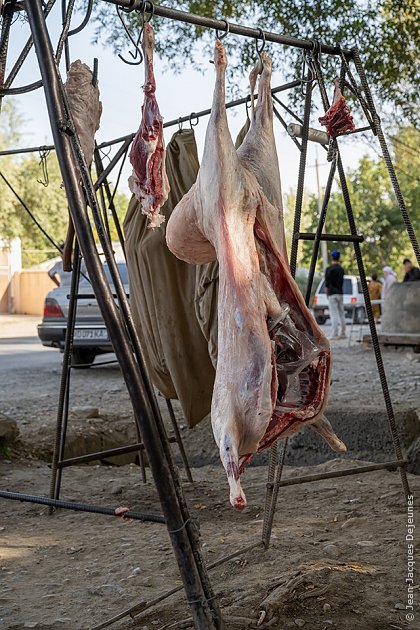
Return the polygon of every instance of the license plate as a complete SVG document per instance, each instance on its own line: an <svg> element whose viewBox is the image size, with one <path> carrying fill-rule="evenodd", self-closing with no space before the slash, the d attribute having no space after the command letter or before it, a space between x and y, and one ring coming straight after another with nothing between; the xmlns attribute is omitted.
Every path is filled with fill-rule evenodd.
<svg viewBox="0 0 420 630"><path fill-rule="evenodd" d="M74 339L81 340L108 340L108 334L106 329L76 329L74 332Z"/></svg>

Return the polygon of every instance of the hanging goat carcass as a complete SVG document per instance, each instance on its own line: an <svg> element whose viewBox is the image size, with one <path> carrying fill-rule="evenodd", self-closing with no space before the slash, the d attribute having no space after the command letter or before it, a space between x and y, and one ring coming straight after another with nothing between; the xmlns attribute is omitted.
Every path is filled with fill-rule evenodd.
<svg viewBox="0 0 420 630"><path fill-rule="evenodd" d="M150 228L158 227L165 219L159 211L168 198L169 186L165 168L165 150L163 134L163 120L160 114L155 94L156 90L156 84L153 66L154 32L150 24L146 21L144 25L142 46L144 55L145 72L144 99L141 124L133 142L130 154L130 160L133 167L133 173L129 180L129 188L141 202L141 208L143 213L148 216Z"/></svg>
<svg viewBox="0 0 420 630"><path fill-rule="evenodd" d="M215 49L216 82L211 115L207 131L203 159L196 183L175 209L167 225L167 243L173 254L190 263L205 263L217 258L219 262L218 329L218 358L211 413L213 430L230 486L230 501L238 510L246 506L246 500L239 481L243 466L252 454L270 446L274 441L293 433L308 425L318 431L335 450L344 452L345 446L337 437L323 414L328 398L330 374L330 351L328 341L318 327L291 275L286 256L279 171L273 131L273 116L270 86L272 61L263 53L257 105L252 108L251 126L241 147L236 151L229 132L225 104L225 73L227 62L224 47L218 39ZM258 76L255 69L251 74L252 93Z"/></svg>

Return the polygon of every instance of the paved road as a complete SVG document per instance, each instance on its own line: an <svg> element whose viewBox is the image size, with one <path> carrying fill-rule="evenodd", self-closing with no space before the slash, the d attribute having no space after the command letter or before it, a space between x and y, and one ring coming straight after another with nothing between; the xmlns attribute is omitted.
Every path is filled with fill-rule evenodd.
<svg viewBox="0 0 420 630"><path fill-rule="evenodd" d="M35 369L39 369L57 367L61 366L62 354L56 349L44 348L37 337L20 337L14 338L0 339L0 373L12 370L17 370L31 367Z"/></svg>

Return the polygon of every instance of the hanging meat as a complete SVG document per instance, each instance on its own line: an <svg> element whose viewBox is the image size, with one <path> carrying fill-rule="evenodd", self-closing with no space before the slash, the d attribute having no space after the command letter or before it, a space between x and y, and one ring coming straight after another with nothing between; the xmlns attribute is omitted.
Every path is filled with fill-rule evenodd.
<svg viewBox="0 0 420 630"><path fill-rule="evenodd" d="M246 500L240 482L240 474L251 455L269 446L276 440L291 434L308 424L320 433L335 450L342 451L346 448L336 436L323 414L328 398L330 371L330 352L328 342L316 324L291 276L286 256L279 171L273 132L273 117L270 87L271 75L271 60L263 54L258 100L252 112L251 127L241 147L236 151L229 132L225 104L225 86L226 54L222 44L218 39L215 49L216 82L211 115L207 131L203 158L196 184L173 211L167 227L167 244L175 255L190 263L207 263L217 258L219 262L218 329L218 358L211 410L213 431L230 486L230 501L238 510L246 506Z"/></svg>
<svg viewBox="0 0 420 630"><path fill-rule="evenodd" d="M169 186L165 169L165 150L163 134L163 120L160 114L155 94L156 90L156 84L153 67L154 31L147 21L144 25L142 48L143 48L145 71L144 99L141 124L133 142L130 154L130 160L134 170L129 180L129 188L141 202L141 210L149 219L149 228L159 227L165 218L159 211L168 198Z"/></svg>
<svg viewBox="0 0 420 630"><path fill-rule="evenodd" d="M353 131L355 130L354 122L347 105L346 100L341 91L338 80L335 80L335 87L334 91L333 102L331 106L324 116L318 119L321 124L326 127L328 133L331 137L335 137L346 132Z"/></svg>

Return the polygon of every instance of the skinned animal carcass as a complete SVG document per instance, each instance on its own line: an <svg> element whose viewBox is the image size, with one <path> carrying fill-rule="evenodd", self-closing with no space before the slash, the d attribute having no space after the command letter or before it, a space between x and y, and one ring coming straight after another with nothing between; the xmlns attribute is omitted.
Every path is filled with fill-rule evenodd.
<svg viewBox="0 0 420 630"><path fill-rule="evenodd" d="M257 105L252 104L251 126L240 148L236 151L229 132L225 104L225 72L227 64L224 47L218 39L215 49L216 82L211 115L207 131L203 158L196 184L173 210L166 232L168 246L175 255L190 263L207 263L217 258L219 263L218 326L218 358L211 410L213 431L230 486L230 501L238 510L246 506L246 500L240 482L240 474L247 459L279 439L311 424L335 450L344 451L346 447L336 436L323 414L328 398L330 374L330 351L328 342L318 327L291 275L286 255L279 170L273 131L273 116L270 86L272 61L263 54ZM251 74L252 94L258 74L255 69Z"/></svg>
<svg viewBox="0 0 420 630"><path fill-rule="evenodd" d="M144 102L142 108L142 120L138 131L134 139L130 153L130 160L133 167L133 173L129 180L129 188L141 202L141 210L149 219L149 228L159 227L165 218L159 211L168 198L169 186L165 168L165 150L163 134L163 120L160 114L155 94L156 90L156 84L153 67L154 31L147 21L144 25L142 48L143 48L145 69Z"/></svg>

